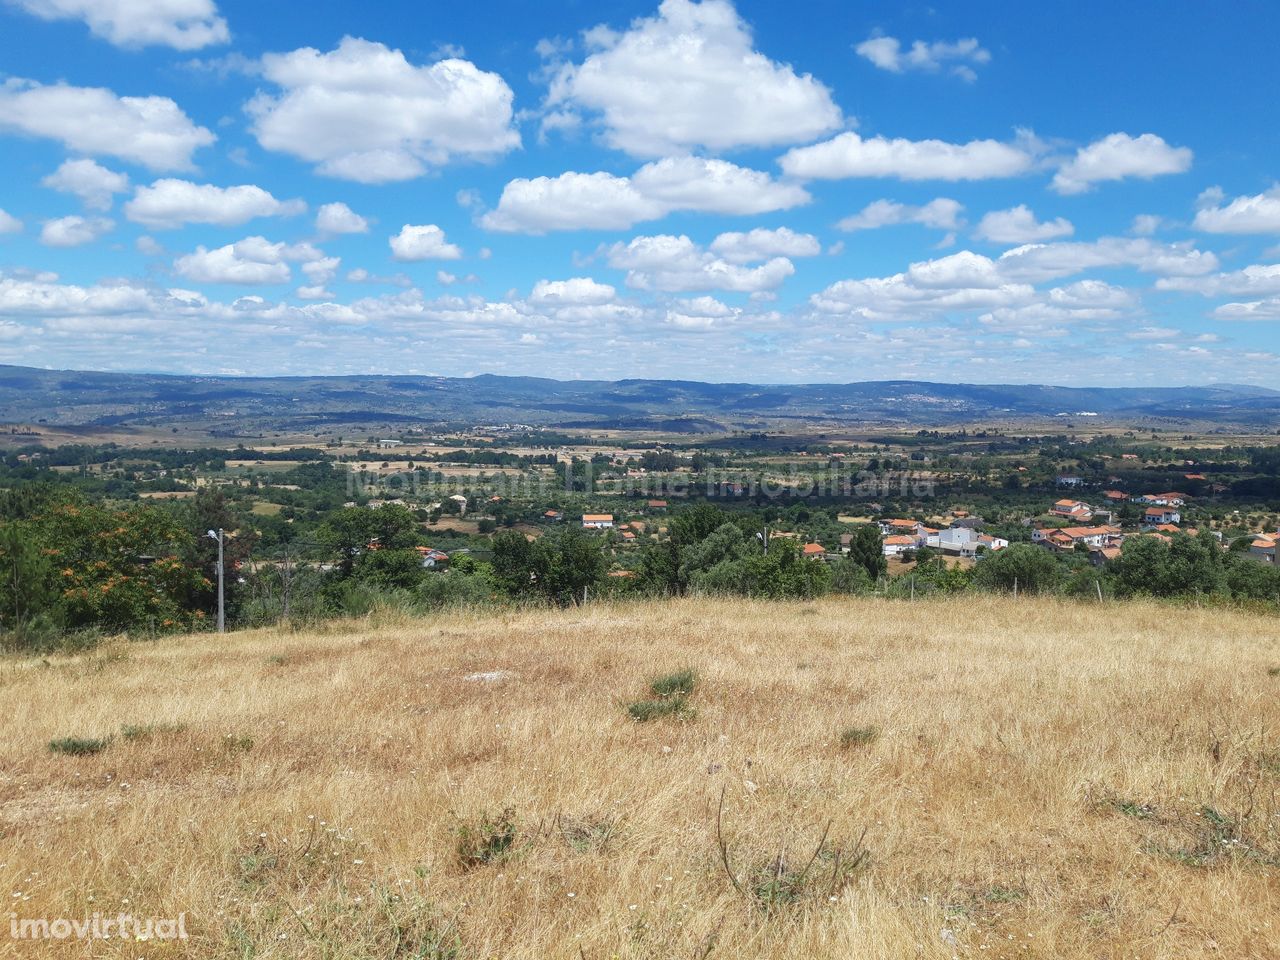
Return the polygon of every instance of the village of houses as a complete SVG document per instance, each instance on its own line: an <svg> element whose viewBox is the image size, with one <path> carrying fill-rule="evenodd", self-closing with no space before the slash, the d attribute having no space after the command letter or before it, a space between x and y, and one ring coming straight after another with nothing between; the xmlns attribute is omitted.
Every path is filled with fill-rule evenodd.
<svg viewBox="0 0 1280 960"><path fill-rule="evenodd" d="M1031 542L1056 553L1073 553L1086 549L1093 565L1100 566L1120 555L1126 539L1136 536L1153 537L1168 542L1176 533L1197 534L1197 528L1183 526L1182 510L1191 498L1186 494L1175 492L1146 493L1132 496L1120 490L1105 490L1102 495L1105 506L1095 506L1080 500L1066 498L1058 499L1047 512L1051 520L1030 521ZM981 519L969 517L964 510L952 512L949 526L934 529L919 521L898 519L880 521L885 557L893 557L925 547L933 548L945 555L974 556L981 550L999 551L1009 546L1009 541L981 533ZM1276 563L1276 547L1280 534L1258 534L1248 551L1255 559L1272 564ZM1138 524L1125 528L1116 519L1117 507L1131 502L1143 509Z"/></svg>
<svg viewBox="0 0 1280 960"><path fill-rule="evenodd" d="M1169 540L1177 533L1198 534L1197 528L1183 524L1183 511L1192 497L1179 491L1131 495L1119 490L1105 490L1100 507L1074 498L1057 499L1041 518L1027 521L1032 543L1059 554L1087 552L1090 562L1098 567L1120 555L1126 540L1138 536ZM879 528L884 556L891 561L908 562L925 548L944 557L973 560L984 552L997 552L1010 546L1010 540L984 532L984 520L957 508L931 525L925 521L899 518L873 520ZM620 546L638 545L644 537L665 533L660 517L670 508L668 500L650 499L634 519L623 520L610 513L582 513L579 522L582 529L613 533ZM854 534L841 533L838 552L820 542L802 542L801 554L813 560L833 560L848 552ZM1255 534L1247 554L1262 563L1275 564L1280 532ZM419 547L425 567L447 567L450 555L435 548ZM1118 509L1126 503L1136 504L1142 511L1137 523L1121 524L1117 518ZM547 509L541 519L547 525L569 521L564 510ZM805 540L799 531L769 530L769 539ZM467 511L467 497L454 495L462 513ZM403 500L368 502L371 507ZM626 576L631 572L617 569L613 576ZM1070 478L1060 478L1060 485L1071 486Z"/></svg>
<svg viewBox="0 0 1280 960"><path fill-rule="evenodd" d="M1126 540L1134 536L1153 537L1168 542L1176 533L1198 534L1196 527L1184 526L1182 512L1191 496L1177 491L1131 495L1119 490L1102 491L1103 505L1097 506L1075 499L1060 498L1047 510L1047 518L1029 522L1031 542L1059 554L1087 552L1091 562L1098 567L1120 555ZM926 548L947 557L975 558L984 551L997 552L1010 546L1009 540L983 532L984 521L956 508L937 527L914 519L885 519L877 520L885 558L903 560ZM634 542L650 528L644 520L615 523L614 514L582 514L582 529L616 531L624 543ZM1279 533L1256 535L1247 553L1260 562L1275 564ZM1124 526L1115 518L1119 507L1129 502L1143 510L1137 523ZM837 555L822 543L805 542L801 552L812 559L834 559ZM774 530L769 537L801 539L799 532ZM840 538L840 554L848 552L853 535L845 532ZM561 511L548 510L544 519L555 522L565 519ZM666 500L649 500L649 510L666 510Z"/></svg>

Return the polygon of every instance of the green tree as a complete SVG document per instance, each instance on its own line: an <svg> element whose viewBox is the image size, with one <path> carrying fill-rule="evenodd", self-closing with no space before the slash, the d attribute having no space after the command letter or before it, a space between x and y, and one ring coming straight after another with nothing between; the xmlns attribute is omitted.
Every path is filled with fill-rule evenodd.
<svg viewBox="0 0 1280 960"><path fill-rule="evenodd" d="M339 559L341 576L353 574L357 558L369 550L370 545L376 544L379 549L397 550L411 548L417 544L419 530L417 521L410 509L398 504L390 504L375 509L356 507L344 508L330 515L317 532L318 539L336 553Z"/></svg>
<svg viewBox="0 0 1280 960"><path fill-rule="evenodd" d="M1226 570L1226 581L1233 597L1241 599L1280 601L1280 568L1246 557L1237 557Z"/></svg>
<svg viewBox="0 0 1280 960"><path fill-rule="evenodd" d="M669 521L667 538L646 544L640 558L639 577L641 587L651 592L669 595L681 595L688 590L690 567L685 557L685 552L695 548L715 532L732 520L726 512L712 504L700 503L693 507L679 512ZM700 567L708 565L700 559L693 566ZM739 514L737 519L743 523L747 519Z"/></svg>
<svg viewBox="0 0 1280 960"><path fill-rule="evenodd" d="M874 582L863 565L850 557L846 556L840 559L833 567L831 571L831 589L836 593L860 595L868 593L874 588Z"/></svg>
<svg viewBox="0 0 1280 960"><path fill-rule="evenodd" d="M21 642L25 629L39 618L49 616L56 603L53 566L47 549L39 545L34 531L28 524L11 521L0 524L0 628L17 636Z"/></svg>
<svg viewBox="0 0 1280 960"><path fill-rule="evenodd" d="M1043 548L1029 544L1013 544L1007 548L986 555L978 565L974 577L975 584L984 589L1006 592L1012 592L1016 587L1021 593L1042 593L1049 592L1056 588L1061 580L1062 570L1056 559Z"/></svg>
<svg viewBox="0 0 1280 960"><path fill-rule="evenodd" d="M681 577L693 588L708 592L772 598L802 598L820 595L830 588L830 573L825 563L817 562L803 556L798 541L779 538L770 541L767 551L758 539L747 536L735 523L723 524L700 542L692 545L684 551L680 568Z"/></svg>
<svg viewBox="0 0 1280 960"><path fill-rule="evenodd" d="M651 541L645 545L640 556L638 578L641 589L657 594L674 595L680 594L684 587L680 578L680 550L673 540L667 538L656 541Z"/></svg>
<svg viewBox="0 0 1280 960"><path fill-rule="evenodd" d="M606 574L608 563L601 539L586 533L576 526L567 526L555 535L540 539L536 546L547 553L546 567L547 573L542 583L543 592L549 600L563 604L579 602L587 596L588 589L597 587Z"/></svg>
<svg viewBox="0 0 1280 960"><path fill-rule="evenodd" d="M873 582L888 572L887 559L884 555L881 535L878 526L874 524L862 524L855 529L851 538L848 559L863 568Z"/></svg>
<svg viewBox="0 0 1280 960"><path fill-rule="evenodd" d="M546 554L521 533L513 530L505 530L495 534L492 540L492 564L494 581L509 597L518 598L541 589L540 585L547 577Z"/></svg>
<svg viewBox="0 0 1280 960"><path fill-rule="evenodd" d="M717 568L741 559L749 540L741 529L733 523L726 522L700 540L689 544L682 550L679 568L679 578L682 583L705 589L709 587L708 576ZM715 578L720 580L727 574L723 569ZM725 589L722 584L718 589Z"/></svg>
<svg viewBox="0 0 1280 960"><path fill-rule="evenodd" d="M817 561L803 556L798 541L786 539L770 544L767 552L755 546L749 548L745 560L747 571L745 594L777 599L795 598L811 598L826 593L830 584L830 572L825 562Z"/></svg>
<svg viewBox="0 0 1280 960"><path fill-rule="evenodd" d="M209 531L223 530L224 594L229 617L234 618L242 600L242 589L238 572L247 565L257 539L255 533L233 514L223 492L216 488L202 488L189 503L184 524L191 537L182 559L192 568L200 572L203 581L189 601L191 608L204 610L207 615L215 614L217 607L216 579L217 575L218 543L207 535Z"/></svg>
<svg viewBox="0 0 1280 960"><path fill-rule="evenodd" d="M1118 595L1125 596L1143 595L1159 597L1172 597L1197 593L1224 593L1227 586L1225 564L1216 539L1206 530L1194 538L1182 533L1175 534L1170 542L1151 536L1132 538L1126 541L1122 554L1107 565L1106 572Z"/></svg>
<svg viewBox="0 0 1280 960"><path fill-rule="evenodd" d="M427 575L418 552L411 549L380 549L375 551L369 551L361 556L355 568L354 577L359 581L383 589L391 588L412 589Z"/></svg>
<svg viewBox="0 0 1280 960"><path fill-rule="evenodd" d="M592 587L597 587L607 572L608 561L600 538L589 535L577 527L570 526L532 542L516 531L501 531L494 536L492 565L494 582L512 597L535 595L555 603L564 604L580 602Z"/></svg>
<svg viewBox="0 0 1280 960"><path fill-rule="evenodd" d="M37 521L61 592L59 603L68 628L95 626L107 630L127 631L133 629L178 630L205 619L202 610L191 610L188 599L208 584L202 573L181 559L191 546L191 535L173 514L149 507L120 511L75 502L56 505Z"/></svg>
<svg viewBox="0 0 1280 960"><path fill-rule="evenodd" d="M670 539L680 548L699 543L704 540L729 520L728 515L719 507L703 502L680 512L672 517L668 525Z"/></svg>

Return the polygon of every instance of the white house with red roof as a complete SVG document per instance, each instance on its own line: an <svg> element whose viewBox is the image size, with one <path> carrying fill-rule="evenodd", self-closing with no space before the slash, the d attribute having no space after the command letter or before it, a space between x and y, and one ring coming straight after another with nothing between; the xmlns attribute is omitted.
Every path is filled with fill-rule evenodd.
<svg viewBox="0 0 1280 960"><path fill-rule="evenodd" d="M1066 519L1084 522L1091 520L1094 513L1093 508L1086 503L1069 499L1059 499L1050 510L1050 514Z"/></svg>
<svg viewBox="0 0 1280 960"><path fill-rule="evenodd" d="M1249 556L1255 559L1274 565L1277 561L1277 546L1280 541L1280 532L1273 534L1259 534L1253 541L1250 547Z"/></svg>
<svg viewBox="0 0 1280 960"><path fill-rule="evenodd" d="M1143 520L1144 524L1154 526L1165 524L1177 524L1181 523L1180 511L1171 506L1152 506L1145 510Z"/></svg>
<svg viewBox="0 0 1280 960"><path fill-rule="evenodd" d="M906 551L916 549L919 545L918 537L910 535L889 535L884 538L882 542L883 556L888 557L899 556Z"/></svg>
<svg viewBox="0 0 1280 960"><path fill-rule="evenodd" d="M918 545L923 545L926 528L924 524L918 521L905 519L880 520L878 525L883 536L909 536L919 541Z"/></svg>
<svg viewBox="0 0 1280 960"><path fill-rule="evenodd" d="M1166 492L1162 493L1149 493L1133 498L1133 502L1158 506L1179 507L1185 505L1188 499L1187 495L1177 492Z"/></svg>

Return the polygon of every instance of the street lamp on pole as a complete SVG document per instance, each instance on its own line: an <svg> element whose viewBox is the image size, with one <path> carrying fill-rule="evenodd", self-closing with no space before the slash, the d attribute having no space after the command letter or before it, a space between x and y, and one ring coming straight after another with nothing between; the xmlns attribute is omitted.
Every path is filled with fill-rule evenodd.
<svg viewBox="0 0 1280 960"><path fill-rule="evenodd" d="M207 531L208 537L216 541L218 546L217 573L217 629L220 634L225 632L224 568L224 532L221 528L216 531L212 530Z"/></svg>

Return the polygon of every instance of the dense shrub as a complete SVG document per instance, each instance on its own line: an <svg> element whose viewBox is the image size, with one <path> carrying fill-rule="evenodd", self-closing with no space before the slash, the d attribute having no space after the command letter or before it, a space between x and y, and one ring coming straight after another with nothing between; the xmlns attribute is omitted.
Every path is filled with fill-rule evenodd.
<svg viewBox="0 0 1280 960"><path fill-rule="evenodd" d="M1012 592L1015 588L1022 593L1041 593L1050 592L1057 588L1063 576L1063 569L1057 560L1043 548L1029 544L1013 544L1003 550L987 555L978 566L974 578L974 583L981 588L1002 592Z"/></svg>
<svg viewBox="0 0 1280 960"><path fill-rule="evenodd" d="M1232 596L1239 599L1266 600L1280 603L1280 568L1245 557L1235 558L1228 567L1226 573L1226 582Z"/></svg>
<svg viewBox="0 0 1280 960"><path fill-rule="evenodd" d="M1175 597L1181 595L1224 593L1227 583L1223 554L1215 538L1206 531L1194 538L1178 533L1168 543L1156 537L1138 537L1127 540L1120 556L1107 565L1107 577L1119 596Z"/></svg>

